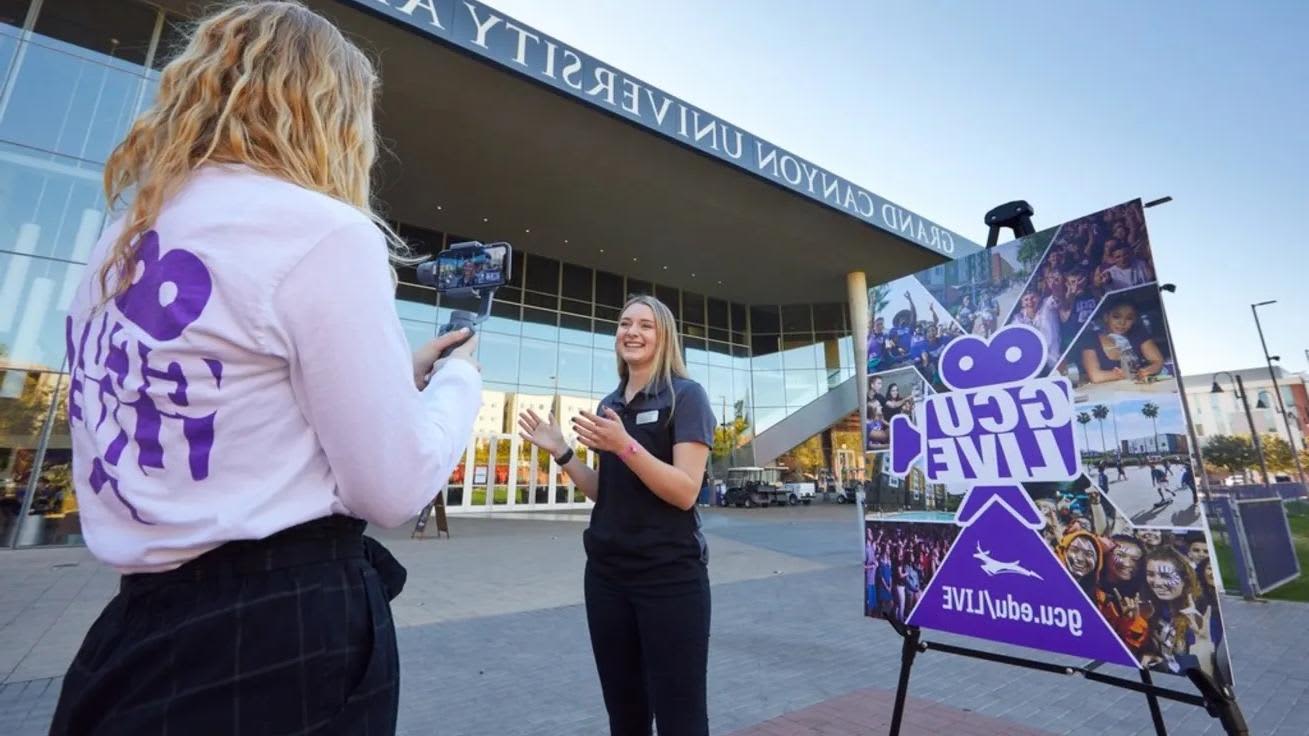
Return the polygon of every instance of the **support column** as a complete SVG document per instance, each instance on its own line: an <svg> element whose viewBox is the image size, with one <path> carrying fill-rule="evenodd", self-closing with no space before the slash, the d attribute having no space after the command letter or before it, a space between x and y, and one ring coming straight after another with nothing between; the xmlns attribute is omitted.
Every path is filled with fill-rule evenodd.
<svg viewBox="0 0 1309 736"><path fill-rule="evenodd" d="M865 443L863 436L866 420L865 415L868 397L867 350L868 335L870 327L869 318L868 290L866 276L862 271L846 273L847 296L855 365L858 424L860 431L860 440L857 452L864 453ZM856 504L858 508L859 542L857 548L862 562L865 536L864 508L861 499L863 494L856 494ZM865 463L865 481L870 480L869 475L872 471L872 466Z"/></svg>
<svg viewBox="0 0 1309 736"><path fill-rule="evenodd" d="M865 273L861 272L851 272L846 275L847 296L856 372L858 405L861 433L864 425L867 400L868 379L867 368L867 343L870 326L869 317L868 290ZM860 452L864 446L861 440Z"/></svg>

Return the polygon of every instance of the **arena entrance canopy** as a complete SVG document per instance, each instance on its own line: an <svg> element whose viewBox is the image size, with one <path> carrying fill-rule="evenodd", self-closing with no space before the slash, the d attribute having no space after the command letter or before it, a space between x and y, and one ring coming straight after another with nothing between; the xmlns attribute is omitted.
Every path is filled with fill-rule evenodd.
<svg viewBox="0 0 1309 736"><path fill-rule="evenodd" d="M863 271L871 284L977 251L978 245L822 168L482 4L460 0L310 0L380 58L383 76L380 125L393 156L384 164L383 199L395 220L436 230L511 241L519 249L670 286L695 289L740 302L798 303L840 299L847 273Z"/></svg>

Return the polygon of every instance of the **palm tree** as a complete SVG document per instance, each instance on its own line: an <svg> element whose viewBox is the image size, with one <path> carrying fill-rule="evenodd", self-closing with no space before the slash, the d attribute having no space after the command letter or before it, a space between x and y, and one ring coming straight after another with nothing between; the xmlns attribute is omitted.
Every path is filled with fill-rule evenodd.
<svg viewBox="0 0 1309 736"><path fill-rule="evenodd" d="M1098 404L1092 408L1092 414L1100 423L1100 431L1102 442L1102 452L1108 455L1108 450L1104 433L1104 421L1109 415L1109 408L1102 404Z"/></svg>
<svg viewBox="0 0 1309 736"><path fill-rule="evenodd" d="M1157 424L1157 419L1159 412L1159 406L1152 402L1146 402L1141 410L1142 414L1152 420L1152 440L1151 444L1155 452L1159 451L1158 443Z"/></svg>
<svg viewBox="0 0 1309 736"><path fill-rule="evenodd" d="M1080 412L1077 416L1077 421L1083 426L1084 436L1084 445L1089 451L1089 439L1087 427L1092 420L1091 415L1086 412Z"/></svg>

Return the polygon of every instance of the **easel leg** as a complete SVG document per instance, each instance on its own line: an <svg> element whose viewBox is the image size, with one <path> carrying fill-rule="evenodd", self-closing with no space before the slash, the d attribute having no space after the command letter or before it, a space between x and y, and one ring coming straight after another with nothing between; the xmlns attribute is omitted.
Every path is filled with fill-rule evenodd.
<svg viewBox="0 0 1309 736"><path fill-rule="evenodd" d="M920 630L916 627L905 627L902 649L901 665L897 690L895 699L889 736L899 736L912 665L919 648Z"/></svg>
<svg viewBox="0 0 1309 736"><path fill-rule="evenodd" d="M1190 669L1185 673L1204 697L1206 709L1212 717L1218 718L1227 736L1248 736L1249 730L1234 694L1228 687L1219 685L1209 676L1198 669Z"/></svg>
<svg viewBox="0 0 1309 736"><path fill-rule="evenodd" d="M1163 719L1157 696L1152 693L1147 693L1146 696L1150 712L1157 736L1167 736L1167 732L1166 725ZM1147 685L1153 685L1151 676L1148 669L1140 669L1140 678L1143 683Z"/></svg>

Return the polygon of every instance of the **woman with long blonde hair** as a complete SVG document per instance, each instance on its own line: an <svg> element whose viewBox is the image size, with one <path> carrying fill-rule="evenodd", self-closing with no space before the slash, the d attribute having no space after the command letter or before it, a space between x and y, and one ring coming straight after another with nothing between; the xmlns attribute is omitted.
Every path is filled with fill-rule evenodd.
<svg viewBox="0 0 1309 736"><path fill-rule="evenodd" d="M706 682L710 609L707 550L695 505L713 438L715 419L704 389L687 376L673 316L666 305L651 296L634 296L622 310L615 340L619 386L600 402L597 413L584 412L572 422L579 443L599 455L598 468L592 469L575 456L553 416L543 419L530 410L519 415L520 436L552 455L581 491L596 504L583 539L588 559L584 577L585 604L591 640L612 736L648 736L653 719L661 736L707 736Z"/></svg>
<svg viewBox="0 0 1309 736"><path fill-rule="evenodd" d="M378 82L370 61L327 21L295 2L242 2L198 22L184 49L162 72L157 102L139 118L105 165L105 195L120 213L95 246L66 323L74 482L89 550L123 574L120 590L91 629L63 681L52 734L393 733L400 675L390 602L404 583L404 569L362 531L367 522L397 527L430 501L459 459L475 418L481 385L471 339L444 361L436 356L467 334L449 334L410 354L394 305L394 272L388 262L389 231L369 206L376 145L372 113Z"/></svg>

